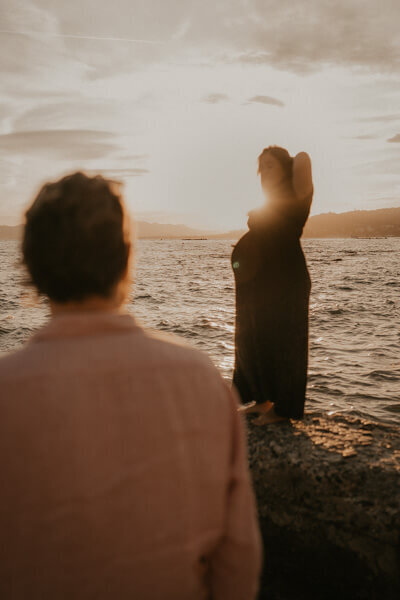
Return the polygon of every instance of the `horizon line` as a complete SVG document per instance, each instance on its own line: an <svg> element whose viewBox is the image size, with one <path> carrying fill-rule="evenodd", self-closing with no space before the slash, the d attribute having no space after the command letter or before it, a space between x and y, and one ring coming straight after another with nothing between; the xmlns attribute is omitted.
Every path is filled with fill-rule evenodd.
<svg viewBox="0 0 400 600"><path fill-rule="evenodd" d="M185 223L168 223L156 221L144 221L141 219L136 220L134 217L134 223L144 223L152 225L158 225L178 227L185 227L191 229L197 230L201 233L208 233L212 234L221 233L228 233L238 231L245 230L245 226L227 230L215 229L205 229L200 226L188 225ZM372 212L384 210L400 210L400 206L392 206L390 207L368 209L356 209L358 208L340 212L335 212L331 211L314 214L309 216L308 221L314 217L325 215L341 215L356 212ZM0 223L0 227L23 227L25 223L21 222L13 225L9 225ZM133 218L135 214L133 210Z"/></svg>

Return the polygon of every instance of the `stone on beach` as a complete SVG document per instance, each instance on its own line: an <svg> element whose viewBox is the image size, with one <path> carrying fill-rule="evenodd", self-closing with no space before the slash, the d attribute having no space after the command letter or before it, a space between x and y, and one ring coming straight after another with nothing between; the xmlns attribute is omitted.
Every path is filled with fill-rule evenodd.
<svg viewBox="0 0 400 600"><path fill-rule="evenodd" d="M250 465L256 494L265 549L265 565L260 599L278 600L307 599L329 600L338 597L342 600L392 600L400 598L400 428L341 415L329 417L321 414L309 414L301 421L262 427L252 424L254 414L247 418Z"/></svg>

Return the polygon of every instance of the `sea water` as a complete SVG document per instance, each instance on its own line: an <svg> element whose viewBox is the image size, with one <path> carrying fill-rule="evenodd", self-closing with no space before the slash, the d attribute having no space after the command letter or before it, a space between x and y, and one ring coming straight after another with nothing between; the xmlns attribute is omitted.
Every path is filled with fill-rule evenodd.
<svg viewBox="0 0 400 600"><path fill-rule="evenodd" d="M303 244L312 280L310 307L310 359L306 411L344 412L385 422L400 423L400 238L382 239L358 239L304 240ZM230 264L231 240L138 240L136 251L135 283L128 307L143 325L183 337L186 341L209 355L226 379L231 379L234 357L234 282ZM25 286L26 275L21 268L18 243L2 241L0 245L0 352L15 350L23 344L32 333L48 320L48 308L45 302L32 302Z"/></svg>

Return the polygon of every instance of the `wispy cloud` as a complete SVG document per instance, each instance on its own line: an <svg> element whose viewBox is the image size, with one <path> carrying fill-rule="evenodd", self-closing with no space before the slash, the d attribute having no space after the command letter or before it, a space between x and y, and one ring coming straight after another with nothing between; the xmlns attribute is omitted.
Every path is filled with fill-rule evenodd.
<svg viewBox="0 0 400 600"><path fill-rule="evenodd" d="M179 56L200 56L213 62L219 57L221 61L271 65L279 69L303 73L331 65L364 67L376 72L398 71L400 67L400 47L398 41L398 23L400 19L400 5L397 0L382 0L377 5L376 0L300 0L295 3L291 0L246 0L204 0L200 3L193 0L153 0L150 10L142 0L115 0L111 3L98 3L94 11L92 1L82 0L78 3L67 3L63 0L52 0L51 9L46 9L39 0L13 0L11 9L0 8L1 35L4 49L0 58L0 64L29 69L40 63L35 58L36 53L52 61L50 49L66 62L74 62L88 68L88 74L100 76L116 70L122 71L143 64L168 62ZM133 47L134 51L127 50L127 45Z"/></svg>
<svg viewBox="0 0 400 600"><path fill-rule="evenodd" d="M373 172L374 174L393 175L397 175L399 170L398 167L399 162L397 157L391 156L386 156L388 157L372 160L370 160L363 164L357 167L357 172L364 175Z"/></svg>
<svg viewBox="0 0 400 600"><path fill-rule="evenodd" d="M164 44L165 42L154 40L136 39L132 38L103 36L71 34L65 33L58 33L42 31L37 31L33 30L29 31L3 30L0 30L0 35L28 36L43 37L41 38L51 37L69 39L86 40L120 42L125 42L139 44Z"/></svg>
<svg viewBox="0 0 400 600"><path fill-rule="evenodd" d="M284 107L285 106L284 102L280 100L273 97L261 95L256 95L251 98L246 102L251 103L258 103L267 105L271 105L280 107Z"/></svg>
<svg viewBox="0 0 400 600"><path fill-rule="evenodd" d="M112 101L99 98L86 99L78 96L72 100L68 98L60 98L55 101L37 101L37 105L30 109L25 111L18 117L14 119L13 126L13 132L20 132L46 130L69 130L88 129L88 123L91 130L95 130L112 127L112 123L118 118L125 108L123 104L118 107L118 115L116 115L116 109L115 105Z"/></svg>
<svg viewBox="0 0 400 600"><path fill-rule="evenodd" d="M202 101L206 103L213 104L217 104L219 103L228 101L229 99L228 95L223 93L211 93L203 98Z"/></svg>
<svg viewBox="0 0 400 600"><path fill-rule="evenodd" d="M370 122L374 123L374 122L378 123L380 122L384 123L388 122L399 121L400 119L400 113L396 113L398 114L382 115L378 115L367 117L363 117L356 119L360 122Z"/></svg>
<svg viewBox="0 0 400 600"><path fill-rule="evenodd" d="M235 31L236 42L232 41L232 48L236 50L235 61L260 64L268 64L275 67L302 73L328 65L353 66L364 67L374 71L397 72L400 68L400 49L398 41L398 24L400 17L400 4L395 0L385 0L379 5L373 0L337 0L333 3L328 1L316 0L300 1L294 4L291 0L282 0L278 3L273 0L250 0L246 4L246 11ZM229 50L225 55L229 59Z"/></svg>
<svg viewBox="0 0 400 600"><path fill-rule="evenodd" d="M103 171L112 177L126 179L126 188L136 207L162 211L166 208L178 213L201 205L201 215L208 213L233 228L238 215L246 213L257 190L254 180L253 158L268 136L290 147L306 148L313 155L316 177L322 172L317 202L333 208L341 192L328 183L332 166L350 173L345 186L355 207L364 197L398 193L395 173L384 173L377 161L394 158L399 145L398 80L400 53L398 30L400 7L398 0L315 0L202 0L151 0L80 1L50 0L0 0L0 28L10 33L1 34L0 68L2 104L0 108L0 214L11 214L38 182L71 169L86 168ZM357 164L372 161L364 177L359 177L350 160ZM192 183L199 170L192 163L205 165L194 192ZM239 165L235 170L235 187L232 191L232 164ZM134 158L145 152L149 161ZM240 135L243 144L234 143ZM297 75L310 74L305 80ZM264 126L260 127L260 110Z"/></svg>
<svg viewBox="0 0 400 600"><path fill-rule="evenodd" d="M107 168L105 169L99 168L101 169L91 170L86 169L85 171L89 173L99 173L107 177L112 178L119 178L124 179L134 177L139 177L148 174L150 171L146 168L118 168L112 169Z"/></svg>
<svg viewBox="0 0 400 600"><path fill-rule="evenodd" d="M365 135L360 135L352 137L351 139L362 140L369 140L376 139L377 136L376 135L368 134L363 134Z"/></svg>
<svg viewBox="0 0 400 600"><path fill-rule="evenodd" d="M101 158L120 148L115 142L115 135L108 132L86 130L43 130L41 131L29 131L0 135L0 152L15 153L26 156L40 156L48 158L66 160L91 160Z"/></svg>

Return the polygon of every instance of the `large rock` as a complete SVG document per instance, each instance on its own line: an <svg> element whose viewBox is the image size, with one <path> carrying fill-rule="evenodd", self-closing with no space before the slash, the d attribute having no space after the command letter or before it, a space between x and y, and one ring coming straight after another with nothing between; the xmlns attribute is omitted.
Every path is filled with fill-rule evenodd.
<svg viewBox="0 0 400 600"><path fill-rule="evenodd" d="M260 521L265 549L265 565L260 599L279 600L331 600L400 600L400 428L344 416L327 417L315 414L308 416L302 421L270 426L258 426L251 424L255 417L248 417L249 458L259 510Z"/></svg>

